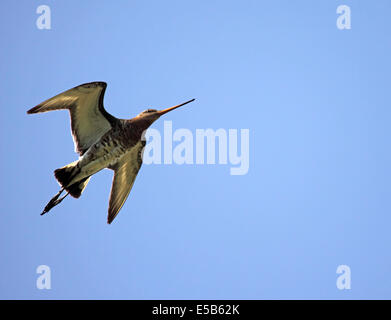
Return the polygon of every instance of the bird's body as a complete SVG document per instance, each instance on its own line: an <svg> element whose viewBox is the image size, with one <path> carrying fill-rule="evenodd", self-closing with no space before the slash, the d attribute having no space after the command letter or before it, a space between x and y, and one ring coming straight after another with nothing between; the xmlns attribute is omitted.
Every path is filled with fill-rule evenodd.
<svg viewBox="0 0 391 320"><path fill-rule="evenodd" d="M161 111L149 109L130 120L118 119L107 113L103 106L103 98L107 83L101 82L92 82L75 87L41 103L27 112L30 113L39 113L53 110L66 109L70 110L72 132L76 150L80 155L80 159L54 171L55 177L63 188L49 201L42 214L46 213L53 207L58 204L69 194L76 198L80 197L90 178L94 174L105 168L114 169L114 176L109 205L108 223L112 222L126 200L142 163L142 152L145 145L143 134L148 127L162 115L194 100L189 101L183 104ZM63 198L58 198L65 189L67 193Z"/></svg>
<svg viewBox="0 0 391 320"><path fill-rule="evenodd" d="M142 147L141 136L138 136L132 132L133 127L129 121L124 120L120 120L122 123L109 131L93 144L87 150L80 158L74 166L80 171L69 183L70 185L84 178L92 175L105 168L109 168L113 167L120 162L122 158L131 153L134 148L140 150Z"/></svg>

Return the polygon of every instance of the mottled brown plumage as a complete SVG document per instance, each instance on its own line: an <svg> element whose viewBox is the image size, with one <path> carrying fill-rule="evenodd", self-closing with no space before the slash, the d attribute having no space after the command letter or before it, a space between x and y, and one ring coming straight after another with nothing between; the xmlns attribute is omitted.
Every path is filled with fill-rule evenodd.
<svg viewBox="0 0 391 320"><path fill-rule="evenodd" d="M76 87L59 94L41 103L27 112L29 114L65 109L69 110L71 119L71 128L76 150L80 156L79 160L55 170L55 176L62 188L48 203L41 214L44 214L57 205L69 194L76 198L80 197L89 180L92 175L105 168L114 169L114 175L109 203L108 216L108 223L112 222L120 210L127 198L142 164L142 154L145 143L142 135L148 127L162 115L181 106L193 101L193 99L182 104L160 111L152 109L148 109L132 119L127 120L115 118L104 109L103 102L104 93L107 86L105 82L91 82ZM60 198L61 193L66 189L67 193Z"/></svg>

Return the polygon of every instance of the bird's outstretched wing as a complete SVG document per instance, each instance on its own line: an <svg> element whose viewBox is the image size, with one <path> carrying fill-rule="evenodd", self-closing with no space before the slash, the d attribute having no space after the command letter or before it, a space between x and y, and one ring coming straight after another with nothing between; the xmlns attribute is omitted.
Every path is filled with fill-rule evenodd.
<svg viewBox="0 0 391 320"><path fill-rule="evenodd" d="M115 218L125 202L131 190L134 183L136 177L142 164L142 153L145 146L145 140L141 140L126 154L123 157L119 162L110 168L114 170L114 174L110 197L109 204L108 214L108 218L107 222L110 224Z"/></svg>
<svg viewBox="0 0 391 320"><path fill-rule="evenodd" d="M75 151L81 155L94 143L103 136L106 132L110 130L117 120L104 109L103 102L104 95L107 84L104 82L93 82L80 85L57 95L45 101L26 112L29 114L45 112L54 110L69 109L71 118L71 128L75 146Z"/></svg>

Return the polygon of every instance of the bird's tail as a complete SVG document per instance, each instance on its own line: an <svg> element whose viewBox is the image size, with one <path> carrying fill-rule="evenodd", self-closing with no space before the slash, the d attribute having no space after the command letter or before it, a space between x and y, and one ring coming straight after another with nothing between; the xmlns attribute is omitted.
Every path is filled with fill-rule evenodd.
<svg viewBox="0 0 391 320"><path fill-rule="evenodd" d="M60 184L71 196L75 198L79 198L87 185L89 181L90 177L87 177L70 185L75 176L78 174L79 170L76 166L78 161L74 161L76 162L71 163L66 166L55 170L54 174L56 178Z"/></svg>
<svg viewBox="0 0 391 320"><path fill-rule="evenodd" d="M45 214L49 211L55 206L62 202L63 199L69 194L76 198L80 198L81 194L87 185L89 181L90 177L87 177L70 185L69 185L77 174L78 174L78 170L76 166L77 162L76 161L66 166L58 169L56 169L54 173L56 178L62 187L58 193L51 199L45 207L41 215ZM64 196L60 198L61 193L66 189L67 193Z"/></svg>

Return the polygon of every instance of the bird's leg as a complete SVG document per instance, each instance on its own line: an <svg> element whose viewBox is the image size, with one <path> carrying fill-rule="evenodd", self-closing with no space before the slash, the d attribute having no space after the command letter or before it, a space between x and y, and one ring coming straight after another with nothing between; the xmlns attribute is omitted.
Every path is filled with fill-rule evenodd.
<svg viewBox="0 0 391 320"><path fill-rule="evenodd" d="M43 215L49 211L55 206L59 204L69 193L67 193L62 197L59 199L58 199L64 190L64 188L61 188L59 192L53 197L45 207L41 215Z"/></svg>

